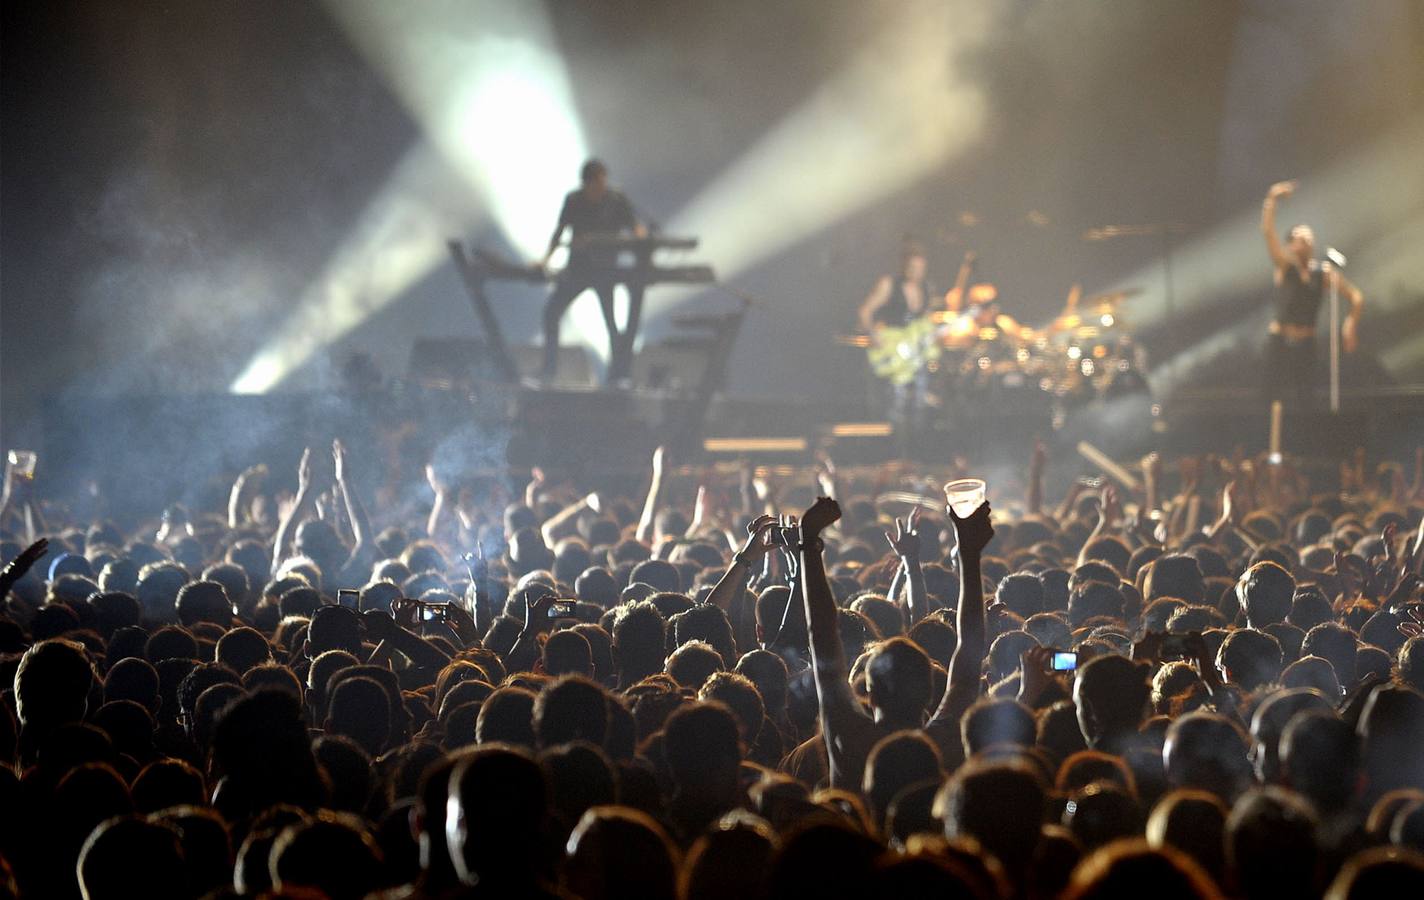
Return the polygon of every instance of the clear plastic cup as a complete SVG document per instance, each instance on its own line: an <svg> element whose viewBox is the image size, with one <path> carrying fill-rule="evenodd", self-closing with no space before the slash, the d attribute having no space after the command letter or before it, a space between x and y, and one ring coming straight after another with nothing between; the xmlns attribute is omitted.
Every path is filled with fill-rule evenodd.
<svg viewBox="0 0 1424 900"><path fill-rule="evenodd" d="M965 518L971 515L986 499L986 484L982 479L966 478L949 482L943 486L947 503L957 516Z"/></svg>
<svg viewBox="0 0 1424 900"><path fill-rule="evenodd" d="M11 449L8 453L8 461L15 475L27 479L33 479L38 456L34 451Z"/></svg>

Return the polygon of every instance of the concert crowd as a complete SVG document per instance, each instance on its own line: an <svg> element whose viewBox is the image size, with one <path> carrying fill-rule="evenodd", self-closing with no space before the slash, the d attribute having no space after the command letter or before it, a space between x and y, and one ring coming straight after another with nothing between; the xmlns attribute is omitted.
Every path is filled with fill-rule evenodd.
<svg viewBox="0 0 1424 900"><path fill-rule="evenodd" d="M88 518L50 497L43 473L7 468L0 523L0 896L114 898L278 897L721 898L1343 898L1424 896L1424 523L1424 457L1377 465L1358 454L1327 479L1266 457L1145 458L1115 479L1044 484L1058 463L1041 445L977 507L945 507L944 472L893 464L851 471L826 459L800 472L675 468L660 450L634 492L552 470L477 485L431 470L419 504L370 497L351 472L375 465L368 447L306 452L292 495L261 465L239 475L222 509L178 506Z"/></svg>

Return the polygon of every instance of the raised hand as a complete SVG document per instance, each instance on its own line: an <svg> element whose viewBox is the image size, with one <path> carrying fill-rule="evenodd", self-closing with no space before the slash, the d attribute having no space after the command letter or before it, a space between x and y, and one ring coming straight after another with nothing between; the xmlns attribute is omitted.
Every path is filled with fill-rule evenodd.
<svg viewBox="0 0 1424 900"><path fill-rule="evenodd" d="M427 482L437 496L443 496L448 493L449 487L438 474L433 464L427 464L425 468L425 474Z"/></svg>
<svg viewBox="0 0 1424 900"><path fill-rule="evenodd" d="M826 528L840 519L841 511L836 501L828 497L819 497L801 518L801 528L803 539L816 537Z"/></svg>
<svg viewBox="0 0 1424 900"><path fill-rule="evenodd" d="M950 508L949 514L954 524L961 554L980 554L995 534L990 520L991 508L986 500L971 515L962 518Z"/></svg>
<svg viewBox="0 0 1424 900"><path fill-rule="evenodd" d="M554 593L545 589L545 592L530 600L526 599L525 610L524 627L527 632L536 633L546 628L550 622L548 612L558 598Z"/></svg>
<svg viewBox="0 0 1424 900"><path fill-rule="evenodd" d="M919 559L920 547L918 525L920 511L917 507L903 520L898 518L894 520L895 529L893 533L887 530L885 534L887 541L898 557L907 560L915 560Z"/></svg>
<svg viewBox="0 0 1424 900"><path fill-rule="evenodd" d="M769 515L761 515L748 524L747 529L748 536L737 556L738 561L748 564L764 556L774 546L770 543L769 536L772 528L778 526L778 521L776 517Z"/></svg>
<svg viewBox="0 0 1424 900"><path fill-rule="evenodd" d="M1268 197L1273 200L1286 198L1292 195L1297 189L1300 182L1296 180L1280 181L1272 185L1268 192Z"/></svg>
<svg viewBox="0 0 1424 900"><path fill-rule="evenodd" d="M312 481L312 452L310 446L304 449L304 450L299 462L298 469L298 490L299 494L304 494L310 489Z"/></svg>
<svg viewBox="0 0 1424 900"><path fill-rule="evenodd" d="M1101 492L1099 506L1099 516L1103 527L1110 526L1122 518L1122 509L1117 489L1111 485L1105 485Z"/></svg>
<svg viewBox="0 0 1424 900"><path fill-rule="evenodd" d="M339 438L332 441L333 466L334 478L337 483L345 481L346 453L345 448Z"/></svg>

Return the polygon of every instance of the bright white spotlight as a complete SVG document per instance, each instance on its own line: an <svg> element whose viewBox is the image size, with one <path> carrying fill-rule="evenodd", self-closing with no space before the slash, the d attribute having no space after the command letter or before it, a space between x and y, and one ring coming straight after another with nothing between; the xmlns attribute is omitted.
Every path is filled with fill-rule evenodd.
<svg viewBox="0 0 1424 900"><path fill-rule="evenodd" d="M313 355L401 295L446 258L445 241L470 229L482 204L520 255L537 258L557 216L565 189L573 183L588 151L575 110L568 79L542 4L520 0L434 1L401 5L380 0L328 0L327 8L366 56L383 72L424 133L426 143L403 159L392 178L373 198L355 228L306 293L282 332L248 364L231 389L240 392L264 392ZM607 337L595 298L584 297L566 315L563 326L571 338L606 356ZM484 202L468 202L472 193Z"/></svg>
<svg viewBox="0 0 1424 900"><path fill-rule="evenodd" d="M574 103L570 81L543 3L526 0L429 0L415 5L390 3L385 0L327 0L328 9L362 51L387 76L395 92L454 171L482 194L495 221L512 246L527 260L541 258L567 189L576 182L580 166L590 154ZM596 299L589 295L579 299L562 323L567 336L606 357L607 337Z"/></svg>
<svg viewBox="0 0 1424 900"><path fill-rule="evenodd" d="M975 141L984 129L985 103L980 88L963 80L955 69L958 56L984 41L992 23L992 4L976 0L911 2L852 62L712 182L669 222L669 231L701 235L703 253L716 263L719 276L726 280L793 245L860 208L917 180ZM650 305L651 311L686 298L689 292L663 291Z"/></svg>
<svg viewBox="0 0 1424 900"><path fill-rule="evenodd" d="M405 156L318 277L303 293L289 319L243 370L229 388L235 393L266 393L324 347L336 341L429 273L445 254L445 240L478 218L477 206L458 183L452 185L438 157L428 145L419 145Z"/></svg>

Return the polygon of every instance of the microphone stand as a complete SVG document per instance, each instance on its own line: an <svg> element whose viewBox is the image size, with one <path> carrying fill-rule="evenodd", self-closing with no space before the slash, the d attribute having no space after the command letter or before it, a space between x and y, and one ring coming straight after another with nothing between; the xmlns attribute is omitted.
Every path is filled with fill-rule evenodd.
<svg viewBox="0 0 1424 900"><path fill-rule="evenodd" d="M1346 257L1333 247L1326 250L1326 255L1329 262L1335 268L1336 277L1330 279L1329 296L1329 315L1330 329L1329 352L1329 406L1332 414L1338 414L1340 406L1340 366L1341 344L1339 313L1339 272L1346 264Z"/></svg>

